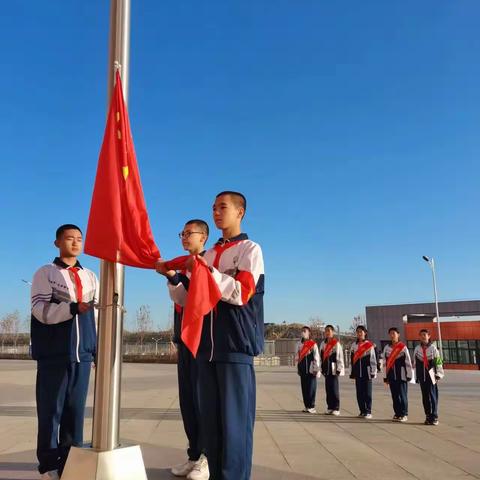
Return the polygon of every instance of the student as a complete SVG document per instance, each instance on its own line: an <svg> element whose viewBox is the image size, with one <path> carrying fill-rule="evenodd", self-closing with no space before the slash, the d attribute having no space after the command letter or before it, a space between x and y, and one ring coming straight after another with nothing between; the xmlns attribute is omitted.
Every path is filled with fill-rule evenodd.
<svg viewBox="0 0 480 480"><path fill-rule="evenodd" d="M340 343L334 336L335 330L332 325L326 325L324 334L325 338L320 346L321 372L325 378L325 385L327 406L326 415L340 415L340 406L339 383L338 377L344 375L344 365L343 350Z"/></svg>
<svg viewBox="0 0 480 480"><path fill-rule="evenodd" d="M304 326L301 333L302 337L297 347L297 353L296 357L298 374L301 380L301 385L304 407L303 412L313 414L317 413L315 409L315 401L317 386L317 378L320 373L320 358L318 346L316 342L310 338L311 334L311 330L308 326Z"/></svg>
<svg viewBox="0 0 480 480"><path fill-rule="evenodd" d="M82 250L82 233L79 227L71 224L59 226L56 232L55 246L59 249L59 255L53 262L42 267L34 274L31 291L31 336L32 358L37 361L36 398L38 423L37 454L39 462L38 470L43 480L58 480L61 475L71 446L83 446L84 413L90 373L96 352L96 328L93 306L97 299L98 282L94 273L82 267L77 259Z"/></svg>
<svg viewBox="0 0 480 480"><path fill-rule="evenodd" d="M157 271L165 275L169 279L167 283L171 299L175 302L174 309L174 332L173 341L177 346L178 359L177 364L180 408L185 432L187 436L189 444L187 452L188 460L182 464L172 467L171 471L174 476L185 476L190 480L208 480L209 476L208 462L202 452L200 429L200 418L197 387L198 377L196 360L181 339L181 327L183 314L189 282L189 275L185 272L165 271L164 265L157 263ZM208 238L209 232L208 224L204 220L195 219L187 222L179 235L183 248L192 255L204 255L204 246Z"/></svg>
<svg viewBox="0 0 480 480"><path fill-rule="evenodd" d="M246 211L246 200L243 194L226 190L217 195L213 207L213 217L215 224L222 232L222 238L199 259L207 264L222 294L222 298L212 313L205 317L198 354L199 392L201 416L211 480L249 480L251 473L256 397L256 384L252 358L262 352L264 343L263 299L264 289L264 267L261 247L241 231L241 223Z"/></svg>
<svg viewBox="0 0 480 480"><path fill-rule="evenodd" d="M351 351L351 371L350 378L355 379L357 401L360 411L359 416L368 419L372 419L372 379L376 378L377 372L377 360L375 350L375 344L367 339L367 330L365 326L359 325L356 329L357 340L352 344Z"/></svg>
<svg viewBox="0 0 480 480"><path fill-rule="evenodd" d="M413 373L411 360L409 352L405 344L399 341L400 335L399 330L395 327L391 327L388 332L392 343L385 345L383 352L383 356L385 367L385 375L384 382L389 385L393 403L394 414L393 421L397 421L404 422L408 421L408 383L412 378Z"/></svg>
<svg viewBox="0 0 480 480"><path fill-rule="evenodd" d="M425 425L438 425L438 389L437 382L444 377L444 372L441 358L438 349L431 343L429 330L421 329L419 333L421 343L415 347L413 358L413 365L416 375L416 382L420 384L424 409L426 416Z"/></svg>

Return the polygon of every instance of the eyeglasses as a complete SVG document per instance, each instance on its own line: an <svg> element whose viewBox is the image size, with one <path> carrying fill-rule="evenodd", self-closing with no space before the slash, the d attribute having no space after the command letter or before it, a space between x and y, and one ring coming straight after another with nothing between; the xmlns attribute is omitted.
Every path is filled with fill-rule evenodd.
<svg viewBox="0 0 480 480"><path fill-rule="evenodd" d="M187 239L193 234L201 234L205 232L200 232L188 231L186 232L180 232L178 235L180 239Z"/></svg>

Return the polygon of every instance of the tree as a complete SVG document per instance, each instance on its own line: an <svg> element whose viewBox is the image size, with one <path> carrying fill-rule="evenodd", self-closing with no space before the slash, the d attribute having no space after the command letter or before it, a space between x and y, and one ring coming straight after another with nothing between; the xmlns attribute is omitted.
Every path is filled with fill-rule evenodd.
<svg viewBox="0 0 480 480"><path fill-rule="evenodd" d="M354 316L350 330L351 332L355 332L357 327L361 325L366 326L366 320L364 315L360 314L359 314L355 316Z"/></svg>
<svg viewBox="0 0 480 480"><path fill-rule="evenodd" d="M5 343L10 344L16 347L19 334L20 330L20 323L21 325L19 310L15 310L14 312L4 315L0 321L0 332L2 340L1 339L2 348Z"/></svg>
<svg viewBox="0 0 480 480"><path fill-rule="evenodd" d="M136 313L136 324L138 335L139 343L142 347L147 332L151 332L153 330L153 326L150 313L150 309L149 305L141 305Z"/></svg>

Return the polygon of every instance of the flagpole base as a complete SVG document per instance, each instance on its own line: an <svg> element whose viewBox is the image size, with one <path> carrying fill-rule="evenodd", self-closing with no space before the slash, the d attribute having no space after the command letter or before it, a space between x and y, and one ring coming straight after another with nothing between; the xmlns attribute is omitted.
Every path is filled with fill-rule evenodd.
<svg viewBox="0 0 480 480"><path fill-rule="evenodd" d="M62 480L147 480L146 472L140 447L138 444L133 446L119 447L110 451L100 451L89 448L84 448L72 447L69 454L62 476Z"/></svg>

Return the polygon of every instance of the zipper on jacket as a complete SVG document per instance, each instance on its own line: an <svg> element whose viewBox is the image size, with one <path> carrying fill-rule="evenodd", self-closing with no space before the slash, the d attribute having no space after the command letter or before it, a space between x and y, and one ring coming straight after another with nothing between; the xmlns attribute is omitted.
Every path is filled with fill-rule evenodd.
<svg viewBox="0 0 480 480"><path fill-rule="evenodd" d="M76 330L77 334L76 349L76 359L79 364L80 362L79 354L80 336L80 332L79 328L78 315L76 315Z"/></svg>

